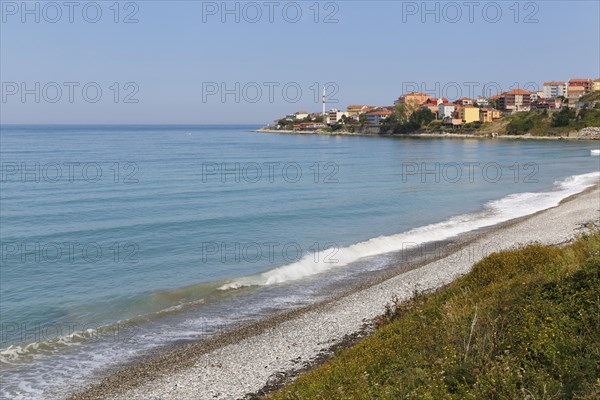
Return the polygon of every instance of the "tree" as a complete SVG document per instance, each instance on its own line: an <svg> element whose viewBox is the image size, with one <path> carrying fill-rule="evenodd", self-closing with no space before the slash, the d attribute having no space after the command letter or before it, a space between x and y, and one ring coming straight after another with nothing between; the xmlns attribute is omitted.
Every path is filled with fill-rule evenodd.
<svg viewBox="0 0 600 400"><path fill-rule="evenodd" d="M395 106L391 116L388 117L383 123L384 130L387 131L391 130L394 133L408 133L413 132L430 123L435 119L435 115L427 108L419 109L420 108L415 108L413 104L400 103Z"/></svg>
<svg viewBox="0 0 600 400"><path fill-rule="evenodd" d="M294 123L295 122L290 120L283 118L285 119L280 119L278 122L278 124L283 126L285 127L289 125L293 125Z"/></svg>
<svg viewBox="0 0 600 400"><path fill-rule="evenodd" d="M552 122L552 127L560 127L567 126L576 119L576 114L575 110L568 107L566 107L561 110L553 115Z"/></svg>
<svg viewBox="0 0 600 400"><path fill-rule="evenodd" d="M410 116L414 110L411 106L405 103L398 103L394 108L393 113L391 117L395 117L395 120L399 123L404 123L408 122Z"/></svg>
<svg viewBox="0 0 600 400"><path fill-rule="evenodd" d="M534 122L532 118L528 116L521 116L517 117L515 116L509 123L507 126L507 134L517 134L524 133L528 131L534 127Z"/></svg>
<svg viewBox="0 0 600 400"><path fill-rule="evenodd" d="M410 117L410 120L421 127L426 125L433 121L435 119L435 115L427 108L422 108L412 113Z"/></svg>

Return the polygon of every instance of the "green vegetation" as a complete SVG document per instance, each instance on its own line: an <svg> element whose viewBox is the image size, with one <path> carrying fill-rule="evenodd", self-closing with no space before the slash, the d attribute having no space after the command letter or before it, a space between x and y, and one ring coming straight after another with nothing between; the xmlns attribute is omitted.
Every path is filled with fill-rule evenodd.
<svg viewBox="0 0 600 400"><path fill-rule="evenodd" d="M381 132L387 134L396 134L413 133L419 131L465 133L479 135L495 133L502 135L561 136L588 127L600 127L600 92L591 92L580 98L584 106L580 109L566 107L559 111L534 109L526 112L518 112L495 121L486 123L477 121L465 124L458 128L453 128L435 119L435 115L428 108L421 108L415 104L399 104L395 106L391 116L381 122ZM366 114L361 114L357 122L343 115L341 120L323 129L327 132L355 132L366 124ZM291 130L294 124L302 122L323 122L323 116L317 116L313 121L308 117L302 120L293 120L282 119L277 122L282 128Z"/></svg>
<svg viewBox="0 0 600 400"><path fill-rule="evenodd" d="M536 244L514 250L492 254L475 265L470 273L437 292L417 295L410 302L390 305L375 334L342 351L333 359L316 369L300 377L293 384L270 396L275 399L571 399L599 399L600 392L600 233L596 232L564 247L551 247Z"/></svg>
<svg viewBox="0 0 600 400"><path fill-rule="evenodd" d="M517 134L524 134L532 131L541 132L548 126L548 114L547 110L539 111L534 109L533 111L516 113L508 117L509 118L509 122L506 128L508 134L512 135Z"/></svg>
<svg viewBox="0 0 600 400"><path fill-rule="evenodd" d="M435 115L428 109L416 109L414 110L404 104L396 105L392 115L382 122L382 131L390 132L394 134L415 132L435 120Z"/></svg>
<svg viewBox="0 0 600 400"><path fill-rule="evenodd" d="M282 126L285 129L289 129L291 130L294 124L296 124L300 122L304 122L305 121L301 121L289 120L284 118L277 121L277 124Z"/></svg>
<svg viewBox="0 0 600 400"><path fill-rule="evenodd" d="M312 120L309 116L303 119L291 119L283 118L277 121L277 124L281 126L285 129L292 129L294 125L299 123L318 122L324 122L324 118L321 114L313 119Z"/></svg>
<svg viewBox="0 0 600 400"><path fill-rule="evenodd" d="M570 109L564 109L554 114L552 120L553 126L557 126L567 131L576 130L591 126L600 126L600 103L594 108L585 108L581 109L576 112Z"/></svg>
<svg viewBox="0 0 600 400"><path fill-rule="evenodd" d="M335 123L326 128L325 129L326 132L332 132L341 131L343 127L345 126L339 123Z"/></svg>
<svg viewBox="0 0 600 400"><path fill-rule="evenodd" d="M559 127L568 126L576 120L577 114L575 110L570 108L564 108L558 112L553 115L552 120L552 127Z"/></svg>
<svg viewBox="0 0 600 400"><path fill-rule="evenodd" d="M576 130L591 126L600 126L600 108L596 107L594 108L585 108L578 110L568 108L564 108L559 111L533 110L526 112L519 112L503 118L509 122L503 130L498 130L499 134L519 135L528 133L534 135L561 135Z"/></svg>
<svg viewBox="0 0 600 400"><path fill-rule="evenodd" d="M478 121L474 121L474 122L467 123L463 125L463 130L468 131L474 130L479 128L483 125L482 122Z"/></svg>
<svg viewBox="0 0 600 400"><path fill-rule="evenodd" d="M586 94L580 98L580 101L585 102L587 102L600 101L600 91L595 91Z"/></svg>

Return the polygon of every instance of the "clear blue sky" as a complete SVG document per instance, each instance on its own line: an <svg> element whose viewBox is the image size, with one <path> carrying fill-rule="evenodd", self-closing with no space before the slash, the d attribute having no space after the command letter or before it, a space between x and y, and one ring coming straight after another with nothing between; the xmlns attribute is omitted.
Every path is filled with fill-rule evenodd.
<svg viewBox="0 0 600 400"><path fill-rule="evenodd" d="M315 83L333 82L337 87L338 109L350 104L389 105L412 83L427 84L424 89L453 98L457 86L466 97L470 86L477 84L475 95L481 94L482 86L494 82L503 90L533 82L540 85L543 81L600 76L600 10L598 1L548 1L520 2L516 8L513 1L456 3L439 2L359 1L321 2L319 16L315 16L315 1L281 2L228 2L227 6L240 12L225 15L225 22L221 21L222 2L180 1L149 1L121 2L119 16L115 15L114 1L98 1L102 14L94 24L96 8L83 1L74 8L71 23L68 7L61 6L61 16L43 2L28 2L28 8L39 7L39 22L35 22L36 14L26 14L19 2L2 1L0 72L2 85L1 123L265 123L285 114L299 110L316 111L322 107L315 99ZM235 90L236 81L240 86L240 102L236 103L234 94L228 94L223 103L219 93L210 95L217 87L212 82ZM91 81L97 84L88 85L88 100L95 98L95 86L102 88L102 95L96 104L83 98L82 87ZM288 99L295 97L295 85L303 90L297 103L287 102L282 89L286 83L296 83L289 86ZM131 97L138 103L124 103L125 97L138 87L139 91ZM73 100L69 102L69 89L64 82L73 82ZM35 102L36 82L40 82L40 103ZM32 93L20 98L23 83ZM122 23L131 13L138 23ZM256 84L261 87L262 97L257 97ZM62 95L57 99L56 85L61 87ZM113 82L121 86L117 96ZM331 24L323 22L333 13ZM273 88L271 104L268 84ZM432 13L424 13L424 4ZM263 15L257 17L257 5Z"/></svg>

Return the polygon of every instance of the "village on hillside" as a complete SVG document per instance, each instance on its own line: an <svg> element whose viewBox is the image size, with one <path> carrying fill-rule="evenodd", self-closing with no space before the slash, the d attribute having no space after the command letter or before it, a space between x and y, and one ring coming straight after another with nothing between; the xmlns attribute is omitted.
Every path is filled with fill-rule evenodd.
<svg viewBox="0 0 600 400"><path fill-rule="evenodd" d="M362 132L375 130L380 133L407 133L425 129L432 130L475 131L491 123L509 118L513 128L509 127L509 133L525 133L539 124L538 120L545 118L551 113L552 117L547 126L555 127L569 126L583 119L595 121L600 118L600 111L596 110L600 104L600 78L594 80L587 78L574 78L567 81L554 81L544 82L542 91L533 92L518 88L488 97L480 96L476 99L463 97L452 101L443 97L437 98L425 93L411 92L403 94L390 106L349 105L344 111L335 108L325 111L311 113L299 111L278 119L266 129L302 132ZM585 116L587 109L592 109L595 113ZM521 116L510 118L518 113L528 113ZM600 119L598 124L592 123L591 126L600 126ZM591 125L579 123L578 127Z"/></svg>

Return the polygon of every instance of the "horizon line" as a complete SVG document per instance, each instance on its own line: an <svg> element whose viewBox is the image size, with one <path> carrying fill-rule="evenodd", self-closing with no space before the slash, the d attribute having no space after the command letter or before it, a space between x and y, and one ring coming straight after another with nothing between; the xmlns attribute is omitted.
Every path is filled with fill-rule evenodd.
<svg viewBox="0 0 600 400"><path fill-rule="evenodd" d="M262 123L0 123L0 127L5 126L237 126L260 125Z"/></svg>

